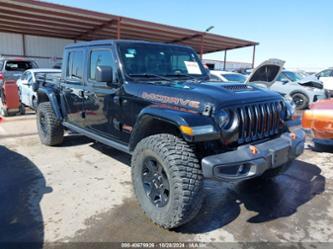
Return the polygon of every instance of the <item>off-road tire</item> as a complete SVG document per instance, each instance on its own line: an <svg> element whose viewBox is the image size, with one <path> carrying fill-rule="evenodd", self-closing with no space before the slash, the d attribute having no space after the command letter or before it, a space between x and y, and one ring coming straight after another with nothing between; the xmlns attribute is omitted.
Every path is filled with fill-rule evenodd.
<svg viewBox="0 0 333 249"><path fill-rule="evenodd" d="M26 114L26 110L24 105L21 103L19 109L20 116L21 115L25 115Z"/></svg>
<svg viewBox="0 0 333 249"><path fill-rule="evenodd" d="M58 121L50 103L51 102L43 102L38 105L37 110L37 124L38 132L41 142L46 145L53 146L61 144L63 141L64 134L64 130L62 125L60 121ZM44 121L40 120L44 117ZM43 128L43 124L45 125Z"/></svg>
<svg viewBox="0 0 333 249"><path fill-rule="evenodd" d="M32 109L37 112L38 103L37 98L33 98L32 101Z"/></svg>
<svg viewBox="0 0 333 249"><path fill-rule="evenodd" d="M293 100L297 99L301 99L303 100L302 104L298 104L294 101L296 105L296 109L298 110L302 110L306 109L309 105L309 98L305 95L302 93L295 93L291 95L291 96Z"/></svg>
<svg viewBox="0 0 333 249"><path fill-rule="evenodd" d="M182 139L170 134L157 134L145 138L138 143L134 151L131 164L132 170L132 180L135 194L140 205L148 217L155 223L164 228L171 229L186 223L196 216L201 207L203 199L202 180L203 178L201 168L198 159L189 145ZM166 174L169 181L170 190L167 204L161 208L154 205L145 192L142 178L144 163L147 157L156 159L162 166Z"/></svg>
<svg viewBox="0 0 333 249"><path fill-rule="evenodd" d="M332 153L333 151L333 139L328 140L328 139L323 140L314 138L316 139L313 139L314 149L315 151L320 152L325 152Z"/></svg>

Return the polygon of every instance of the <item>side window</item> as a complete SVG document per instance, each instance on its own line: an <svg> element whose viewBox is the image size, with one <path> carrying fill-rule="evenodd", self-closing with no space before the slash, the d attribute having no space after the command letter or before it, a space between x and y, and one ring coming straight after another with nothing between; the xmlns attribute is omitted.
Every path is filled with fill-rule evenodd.
<svg viewBox="0 0 333 249"><path fill-rule="evenodd" d="M22 80L26 80L28 75L28 72L26 72L22 74L21 79Z"/></svg>
<svg viewBox="0 0 333 249"><path fill-rule="evenodd" d="M100 49L96 50L93 50L91 53L90 57L89 74L89 80L90 80L94 81L96 78L96 68L99 66L113 66L113 58L111 50L105 49L105 50Z"/></svg>
<svg viewBox="0 0 333 249"><path fill-rule="evenodd" d="M221 79L216 76L212 74L209 74L209 77L211 81L221 81Z"/></svg>
<svg viewBox="0 0 333 249"><path fill-rule="evenodd" d="M4 62L2 61L0 61L0 72L2 70Z"/></svg>
<svg viewBox="0 0 333 249"><path fill-rule="evenodd" d="M66 78L73 81L81 81L83 77L84 59L83 51L70 51L68 55L68 60L66 72Z"/></svg>
<svg viewBox="0 0 333 249"><path fill-rule="evenodd" d="M29 72L27 74L27 80L30 84L32 81L32 74L33 73Z"/></svg>
<svg viewBox="0 0 333 249"><path fill-rule="evenodd" d="M289 79L283 74L285 73L280 73L280 74L277 79L277 81L289 81Z"/></svg>
<svg viewBox="0 0 333 249"><path fill-rule="evenodd" d="M319 77L328 77L333 76L332 74L333 70L326 69L328 70L325 70L319 73Z"/></svg>

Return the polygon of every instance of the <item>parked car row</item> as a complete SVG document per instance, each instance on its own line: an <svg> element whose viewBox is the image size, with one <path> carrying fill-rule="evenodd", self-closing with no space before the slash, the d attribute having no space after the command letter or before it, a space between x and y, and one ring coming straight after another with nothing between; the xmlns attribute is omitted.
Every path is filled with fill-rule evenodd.
<svg viewBox="0 0 333 249"><path fill-rule="evenodd" d="M37 63L31 60L24 59L20 58L0 58L0 96L1 100L0 105L0 115L6 116L12 113L19 113L24 114L25 110L24 106L20 100L18 92L18 88L16 82L22 75L26 70L34 68L38 68Z"/></svg>
<svg viewBox="0 0 333 249"><path fill-rule="evenodd" d="M32 85L36 80L36 74L49 73L57 74L61 72L61 62L54 65L53 69L38 69L37 63L32 60L17 58L4 58L0 60L0 96L1 100L0 107L0 114L5 116L11 113L15 113L19 112L24 115L24 106L36 110L36 94L32 89ZM314 75L311 75L303 71L296 72L284 69L280 71L276 78L268 84L256 83L258 87L268 88L292 99L298 109L302 110L307 108L313 103L322 99L327 99L333 96L333 68L329 68ZM262 63L255 69L244 69L240 71L242 73L217 70L210 70L210 81L215 82L243 83L247 84L251 83L252 77L256 77L261 74L260 70L265 70L265 65L271 65L278 64L281 69L285 62L277 59L270 59ZM6 96L10 96L11 101L6 101ZM17 80L18 92L14 84ZM18 94L18 97L12 97ZM261 68L258 72L257 68Z"/></svg>
<svg viewBox="0 0 333 249"><path fill-rule="evenodd" d="M328 99L333 93L333 69L327 69L315 75L310 75L303 72L296 72L284 69L283 67L285 62L277 59L270 59L260 64L256 69L242 70L242 73L213 70L210 71L210 79L213 83L215 81L230 82L228 83L236 82L248 84L255 81L257 86L264 88L268 88L279 93L284 96L291 98L295 104L297 109L301 110L309 107L313 103L322 99ZM258 82L258 77L269 77L274 74L278 67L281 69L276 75L276 77L262 82ZM269 67L273 72L267 71Z"/></svg>
<svg viewBox="0 0 333 249"><path fill-rule="evenodd" d="M18 85L20 99L22 104L34 110L36 110L37 106L37 95L35 91L33 91L33 85L37 80L37 76L43 74L60 74L62 70L56 69L30 69L26 71L22 74L22 75L17 81L17 87Z"/></svg>
<svg viewBox="0 0 333 249"><path fill-rule="evenodd" d="M58 69L43 69L39 68L36 62L32 60L23 58L0 58L0 99L1 97L0 106L0 115L5 116L18 113L25 114L25 107L28 107L36 111L37 105L37 99L36 94L32 88L32 84L36 83L37 75L46 74L57 74L62 72Z"/></svg>
<svg viewBox="0 0 333 249"><path fill-rule="evenodd" d="M246 81L247 77L242 74L234 72L223 71L215 70L211 70L210 73L210 77L212 81L232 82L244 83Z"/></svg>

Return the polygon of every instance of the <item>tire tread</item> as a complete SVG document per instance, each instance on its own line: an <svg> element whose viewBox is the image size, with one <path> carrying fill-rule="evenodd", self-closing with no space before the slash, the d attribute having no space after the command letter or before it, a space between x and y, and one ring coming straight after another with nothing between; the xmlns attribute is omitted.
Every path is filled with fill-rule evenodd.
<svg viewBox="0 0 333 249"><path fill-rule="evenodd" d="M136 157L146 149L151 149L161 156L163 162L168 162L169 167L174 184L175 202L172 207L173 211L171 213L174 215L166 220L159 220L152 217L152 220L157 224L168 229L177 227L191 220L197 214L201 207L203 198L202 191L202 174L199 162L191 147L182 139L170 134L157 134L145 138L138 143L132 157L132 177L134 177L133 173L137 165ZM151 214L146 213L150 218ZM141 198L137 194L136 192L137 198Z"/></svg>
<svg viewBox="0 0 333 249"><path fill-rule="evenodd" d="M55 115L50 102L43 102L38 105L37 110L37 122L38 132L42 143L46 145L53 146L61 144L63 141L64 134L64 130L62 125L60 121L57 119ZM47 123L48 129L48 134L45 136L41 130L39 122L39 116L40 112L43 112L47 120L48 124Z"/></svg>

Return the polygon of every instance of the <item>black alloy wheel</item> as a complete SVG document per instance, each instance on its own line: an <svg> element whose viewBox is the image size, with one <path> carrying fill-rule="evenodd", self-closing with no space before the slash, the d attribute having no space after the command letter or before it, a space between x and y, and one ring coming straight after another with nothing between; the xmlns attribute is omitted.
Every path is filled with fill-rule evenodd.
<svg viewBox="0 0 333 249"><path fill-rule="evenodd" d="M170 186L168 178L165 171L164 171L163 167L158 161L151 157L148 157L144 162L142 170L142 181L144 186L144 190L147 196L152 203L157 207L164 207L168 203L170 192Z"/></svg>

